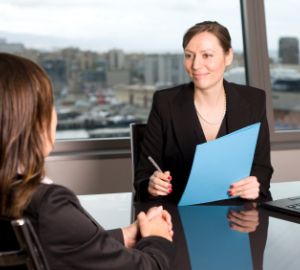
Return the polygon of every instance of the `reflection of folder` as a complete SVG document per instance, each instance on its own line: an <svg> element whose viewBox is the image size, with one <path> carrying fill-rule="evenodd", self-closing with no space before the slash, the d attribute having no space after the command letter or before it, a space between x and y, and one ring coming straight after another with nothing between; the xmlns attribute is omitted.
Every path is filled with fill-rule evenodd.
<svg viewBox="0 0 300 270"><path fill-rule="evenodd" d="M227 213L233 207L219 206L185 206L183 207L179 207L180 218L182 223L187 244L190 257L190 261L193 269L218 270L223 269L252 270L252 259L249 239L249 235L231 229L227 219ZM232 209L239 211L239 208L237 207Z"/></svg>
<svg viewBox="0 0 300 270"><path fill-rule="evenodd" d="M260 124L261 123L256 123L209 142L197 145L196 148L192 167L188 181L184 192L178 205L190 205L225 199L229 198L227 192L231 184L250 175Z"/></svg>

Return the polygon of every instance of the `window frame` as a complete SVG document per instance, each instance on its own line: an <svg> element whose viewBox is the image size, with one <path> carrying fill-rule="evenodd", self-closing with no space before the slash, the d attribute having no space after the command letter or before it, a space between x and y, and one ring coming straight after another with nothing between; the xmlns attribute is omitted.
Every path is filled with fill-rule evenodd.
<svg viewBox="0 0 300 270"><path fill-rule="evenodd" d="M56 141L52 152L46 160L49 161L72 160L102 159L125 158L130 157L130 138L126 137L122 138L116 138L98 139L94 139L84 140L86 139L78 140L64 140Z"/></svg>
<svg viewBox="0 0 300 270"><path fill-rule="evenodd" d="M246 78L247 84L256 87L266 90L267 104L267 114L270 131L271 144L272 150L299 149L300 147L300 131L296 130L282 131L276 131L275 129L273 109L272 98L272 93L269 62L266 25L264 1L260 0L241 0L241 4L242 26L244 38L244 48L246 68Z"/></svg>

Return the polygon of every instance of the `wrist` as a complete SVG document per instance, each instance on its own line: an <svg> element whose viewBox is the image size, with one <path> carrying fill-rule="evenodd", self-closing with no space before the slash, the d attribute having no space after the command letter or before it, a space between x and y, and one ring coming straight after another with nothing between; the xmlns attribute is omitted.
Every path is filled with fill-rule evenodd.
<svg viewBox="0 0 300 270"><path fill-rule="evenodd" d="M128 247L129 248L133 247L136 243L136 241L138 230L137 223L135 220L135 222L128 226L129 227L122 228L124 242L124 246Z"/></svg>

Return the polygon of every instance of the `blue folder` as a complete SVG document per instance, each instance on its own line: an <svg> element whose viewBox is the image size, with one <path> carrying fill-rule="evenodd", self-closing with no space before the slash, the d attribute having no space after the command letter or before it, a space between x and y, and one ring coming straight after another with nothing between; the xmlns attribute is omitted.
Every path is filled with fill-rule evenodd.
<svg viewBox="0 0 300 270"><path fill-rule="evenodd" d="M197 204L226 199L230 198L227 192L232 183L240 180L250 175L258 135L260 126L260 123L256 123L209 142L197 145L194 156L191 172L184 192L178 204L180 206Z"/></svg>

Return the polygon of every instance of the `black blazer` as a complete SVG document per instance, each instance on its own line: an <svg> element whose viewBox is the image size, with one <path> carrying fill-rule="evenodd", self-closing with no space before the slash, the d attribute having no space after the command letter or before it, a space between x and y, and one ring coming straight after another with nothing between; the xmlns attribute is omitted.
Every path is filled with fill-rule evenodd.
<svg viewBox="0 0 300 270"><path fill-rule="evenodd" d="M135 173L135 179L134 184L136 192L136 200L147 200L152 199L147 190L149 178L155 170L153 166L147 159L149 155L153 157L161 167L163 171L167 170L171 171L173 191L170 195L159 199L177 202L180 198L186 185L193 159L196 144L199 143L197 131L202 130L197 117L194 105L194 83L189 83L172 88L158 91L154 93L152 106L147 125L141 151L140 160ZM246 126L261 121L261 125L252 168L251 175L256 176L261 185L260 192L263 195L267 195L269 188L270 181L273 171L270 160L270 150L269 129L266 116L266 99L264 91L256 88L230 83L224 80L224 85L226 96L227 106L226 117L227 131L230 133ZM203 135L202 143L206 141Z"/></svg>
<svg viewBox="0 0 300 270"><path fill-rule="evenodd" d="M31 221L39 238L50 266L51 270L83 270L118 269L122 270L143 269L171 269L170 264L175 252L173 245L170 241L160 237L146 237L137 242L136 247L131 249L125 248L123 244L123 235L121 229L106 231L82 208L77 198L71 191L64 187L52 184L41 184L38 188L24 213Z"/></svg>

